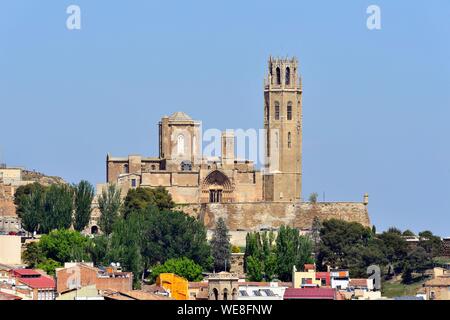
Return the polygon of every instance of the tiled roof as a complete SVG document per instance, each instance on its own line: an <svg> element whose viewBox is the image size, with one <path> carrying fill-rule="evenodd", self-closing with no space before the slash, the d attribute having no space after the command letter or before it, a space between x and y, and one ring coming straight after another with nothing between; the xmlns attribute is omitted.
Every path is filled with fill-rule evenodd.
<svg viewBox="0 0 450 320"><path fill-rule="evenodd" d="M26 278L18 278L17 280L22 283L32 288L43 289L55 289L56 287L54 279L44 276L41 275L40 277Z"/></svg>
<svg viewBox="0 0 450 320"><path fill-rule="evenodd" d="M14 295L2 292L0 292L0 301L3 300L3 301L8 300L20 300L23 298Z"/></svg>
<svg viewBox="0 0 450 320"><path fill-rule="evenodd" d="M354 287L367 287L367 279L358 278L356 279L351 279L349 282L349 286Z"/></svg>
<svg viewBox="0 0 450 320"><path fill-rule="evenodd" d="M289 288L285 290L284 299L326 299L335 300L335 290L330 288Z"/></svg>
<svg viewBox="0 0 450 320"><path fill-rule="evenodd" d="M425 282L424 286L450 286L450 277L448 276L441 276L433 279L429 280Z"/></svg>
<svg viewBox="0 0 450 320"><path fill-rule="evenodd" d="M30 275L36 276L41 275L40 273L35 270L31 269L17 269L13 270L13 272L15 275L24 276L32 276Z"/></svg>
<svg viewBox="0 0 450 320"><path fill-rule="evenodd" d="M189 282L188 287L191 289L203 288L208 287L208 282Z"/></svg>
<svg viewBox="0 0 450 320"><path fill-rule="evenodd" d="M105 298L115 300L173 300L175 299L164 296L147 292L140 290L136 290L119 292L111 290L106 290L103 294Z"/></svg>

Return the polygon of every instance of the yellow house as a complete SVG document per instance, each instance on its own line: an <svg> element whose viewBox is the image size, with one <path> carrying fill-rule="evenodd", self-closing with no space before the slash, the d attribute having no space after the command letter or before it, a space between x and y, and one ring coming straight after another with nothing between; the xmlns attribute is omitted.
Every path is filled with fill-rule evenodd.
<svg viewBox="0 0 450 320"><path fill-rule="evenodd" d="M171 297L177 300L189 300L188 289L188 281L184 278L172 273L161 273L157 278L156 284L164 288L169 292Z"/></svg>

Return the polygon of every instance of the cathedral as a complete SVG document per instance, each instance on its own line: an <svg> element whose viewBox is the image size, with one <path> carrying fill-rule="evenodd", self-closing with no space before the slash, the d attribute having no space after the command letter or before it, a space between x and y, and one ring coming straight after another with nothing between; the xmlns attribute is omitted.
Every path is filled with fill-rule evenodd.
<svg viewBox="0 0 450 320"><path fill-rule="evenodd" d="M159 157L143 157L135 154L124 158L107 155L107 182L116 183L126 190L130 188L163 186L169 191L176 203L221 203L269 201L294 203L300 201L301 191L301 127L302 109L301 98L302 92L300 79L297 74L298 63L296 59L269 59L268 75L264 90L264 129L267 134L266 157L267 170L257 170L253 161L235 158L235 136L229 129L221 134L221 157L204 157L201 153L201 122L194 120L184 112L176 112L169 116L163 117L159 123ZM271 164L276 164L276 168L271 168Z"/></svg>
<svg viewBox="0 0 450 320"><path fill-rule="evenodd" d="M184 112L176 112L169 116L164 116L159 123L159 155L155 157L132 155L125 157L117 157L108 154L106 160L107 183L114 183L120 187L124 196L130 188L163 186L168 190L174 201L183 211L200 219L211 229L217 218L222 217L226 220L230 230L259 230L267 228L278 228L282 223L304 229L309 228L315 215L323 220L334 217L350 221L356 221L366 225L370 225L367 209L368 196L364 195L363 202L347 202L331 203L327 202L309 203L302 201L301 195L302 187L302 85L297 58L274 58L270 57L268 61L267 75L264 85L263 125L265 136L264 165L259 170L253 161L235 157L235 137L233 131L227 130L221 134L221 156L207 157L202 154L202 141L201 122L193 119ZM105 184L97 186L98 193Z"/></svg>

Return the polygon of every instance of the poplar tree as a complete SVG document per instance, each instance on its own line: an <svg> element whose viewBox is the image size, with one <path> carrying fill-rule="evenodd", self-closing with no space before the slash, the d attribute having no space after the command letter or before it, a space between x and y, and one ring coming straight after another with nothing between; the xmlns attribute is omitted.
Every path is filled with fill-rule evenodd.
<svg viewBox="0 0 450 320"><path fill-rule="evenodd" d="M75 208L74 221L73 225L75 230L80 231L84 230L89 223L91 217L92 207L92 201L94 197L94 188L88 181L82 180L79 184L75 186L74 206Z"/></svg>

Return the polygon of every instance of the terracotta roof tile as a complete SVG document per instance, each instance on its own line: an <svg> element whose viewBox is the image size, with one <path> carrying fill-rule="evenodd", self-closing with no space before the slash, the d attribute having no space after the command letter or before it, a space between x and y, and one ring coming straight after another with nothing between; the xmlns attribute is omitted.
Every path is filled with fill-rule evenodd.
<svg viewBox="0 0 450 320"><path fill-rule="evenodd" d="M330 288L289 288L285 290L284 299L327 299L334 300L336 296L335 290Z"/></svg>

